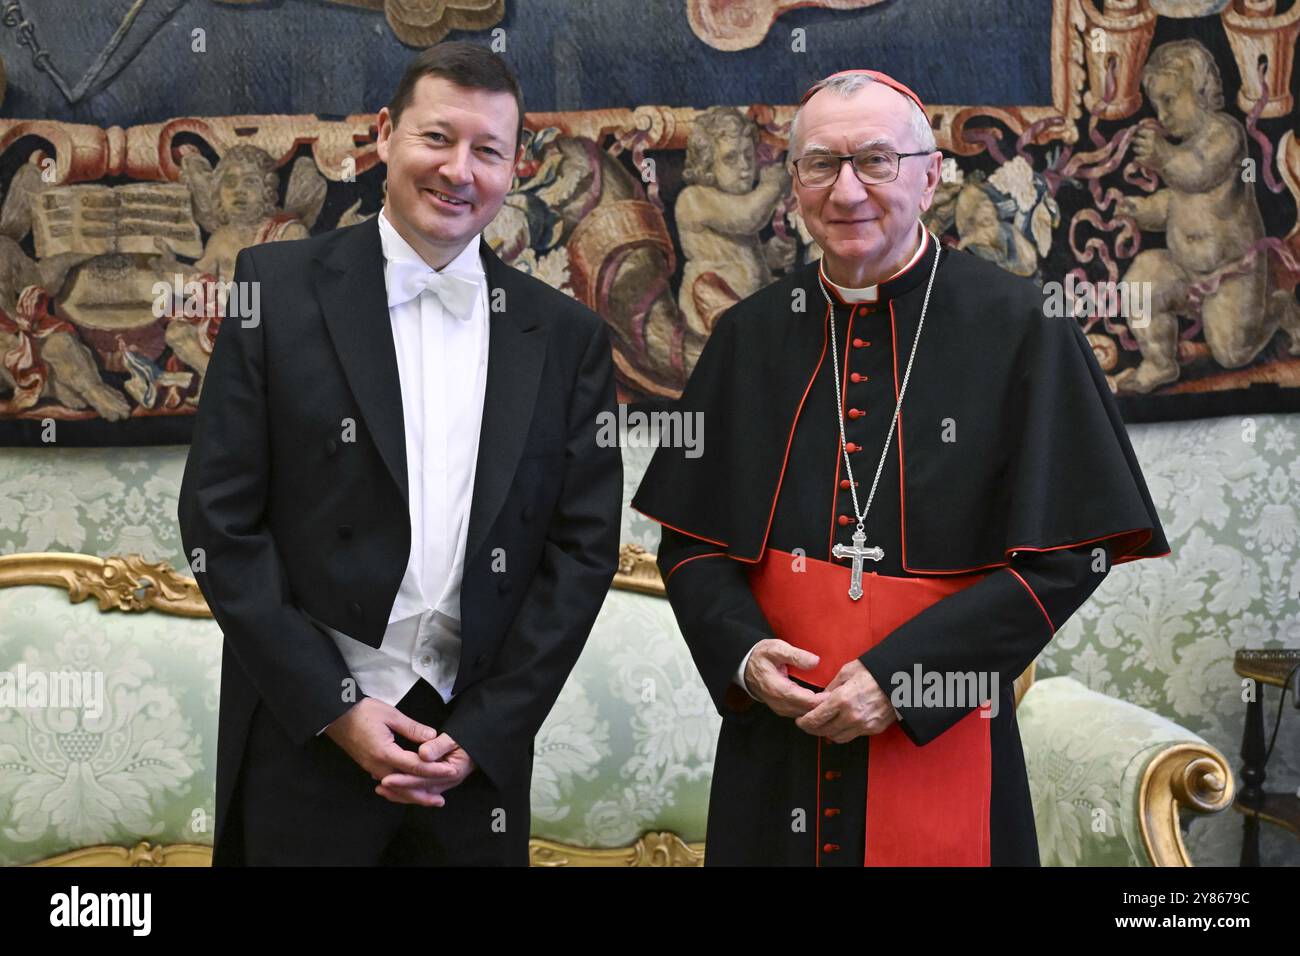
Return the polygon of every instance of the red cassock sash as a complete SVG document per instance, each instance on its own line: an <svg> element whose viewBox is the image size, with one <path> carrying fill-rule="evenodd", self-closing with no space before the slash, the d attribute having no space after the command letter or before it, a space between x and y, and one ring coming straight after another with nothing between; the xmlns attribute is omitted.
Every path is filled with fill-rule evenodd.
<svg viewBox="0 0 1300 956"><path fill-rule="evenodd" d="M989 818L991 778L990 721L978 707L925 746L916 746L895 723L870 739L864 866L987 866L990 862ZM982 573L936 578L899 578L863 572L863 595L857 602L849 598L850 567L767 548L761 561L749 569L750 587L775 635L793 646L813 652L821 659L812 672L790 670L791 675L819 688L827 686L845 663L860 656L925 608L979 581ZM882 684L881 691L890 696L894 686Z"/></svg>

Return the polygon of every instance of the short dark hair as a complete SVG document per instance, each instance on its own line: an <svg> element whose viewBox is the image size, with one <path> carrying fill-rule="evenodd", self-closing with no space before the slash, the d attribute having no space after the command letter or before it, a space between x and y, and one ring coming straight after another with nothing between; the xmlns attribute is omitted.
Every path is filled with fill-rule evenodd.
<svg viewBox="0 0 1300 956"><path fill-rule="evenodd" d="M522 141L524 126L524 103L518 80L503 59L483 46L464 41L449 41L436 44L420 53L407 67L388 106L394 127L399 123L402 111L411 103L417 81L425 76L441 76L462 87L512 93L516 102L519 117L515 145L516 150Z"/></svg>

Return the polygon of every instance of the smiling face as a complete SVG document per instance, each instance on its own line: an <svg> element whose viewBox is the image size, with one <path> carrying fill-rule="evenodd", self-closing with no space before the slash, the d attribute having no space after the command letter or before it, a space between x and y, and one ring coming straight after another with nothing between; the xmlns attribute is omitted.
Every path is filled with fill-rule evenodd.
<svg viewBox="0 0 1300 956"><path fill-rule="evenodd" d="M415 85L412 97L395 126L387 106L379 111L377 148L380 159L387 164L385 214L397 231L433 268L440 268L451 260L496 216L512 184L515 166L524 151L515 144L519 111L512 93L464 88L441 76L425 75Z"/></svg>
<svg viewBox="0 0 1300 956"><path fill-rule="evenodd" d="M937 151L926 157L901 158L897 179L883 184L864 185L845 162L831 187L805 188L795 176L793 187L806 227L823 251L827 273L834 281L857 287L878 282L902 268L915 250L919 215L929 207L940 180L941 153ZM820 151L841 155L854 153L869 145L904 153L920 149L909 130L910 100L881 83L870 83L846 97L828 89L817 92L804 104L799 121L800 144L793 144L797 157Z"/></svg>

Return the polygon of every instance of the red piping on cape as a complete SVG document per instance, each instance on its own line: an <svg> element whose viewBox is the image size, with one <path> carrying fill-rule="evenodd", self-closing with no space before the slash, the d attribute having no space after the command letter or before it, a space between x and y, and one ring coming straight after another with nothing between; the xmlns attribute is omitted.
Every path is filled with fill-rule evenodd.
<svg viewBox="0 0 1300 956"><path fill-rule="evenodd" d="M717 545L723 547L729 547L726 542L713 539L694 533L680 529L654 516L642 511L634 506L628 505L634 510L653 521L662 525L676 532L703 542Z"/></svg>
<svg viewBox="0 0 1300 956"><path fill-rule="evenodd" d="M823 365L829 344L829 329L830 307L828 304L823 323L823 350L802 395L791 425L781 469L769 514L769 518L762 542L757 556L746 563L757 563L762 557L765 550L784 478L794 434L808 394Z"/></svg>
<svg viewBox="0 0 1300 956"><path fill-rule="evenodd" d="M837 444L836 453L836 462L834 483L832 489L832 503L830 527L827 556L826 561L833 561L833 550L837 518L840 474L839 466L843 460L842 447ZM848 325L846 332L846 346L844 357L840 395L843 396L844 405L847 405L848 364L852 340L852 332L853 322L857 311L856 306L850 313ZM840 410L841 417L845 416L845 409L841 405ZM852 499L850 490L850 502Z"/></svg>
<svg viewBox="0 0 1300 956"><path fill-rule="evenodd" d="M1153 530L1136 528L1046 548L1022 545L1004 549L1007 560L967 568L951 569L916 569L908 565L906 555L906 519L904 471L903 420L900 409L897 429L899 448L900 534L902 548L901 566L908 573L925 576L956 575L1011 566L1010 557L1014 551L1028 551L1042 552L1072 548L1085 544L1131 534L1145 530L1147 537L1133 550L1139 550L1152 538ZM757 557L747 558L726 554L728 558L750 564L757 564L762 558L766 545L783 481L793 437L808 393L824 362L828 336L828 323L824 323L824 341L822 353L798 405L787 441L787 446L770 511L767 528ZM640 509L633 507L640 514L683 535L726 548L731 547L725 542L678 528ZM894 299L889 301L896 404L899 386L897 365L898 359ZM1112 559L1111 566L1132 561L1169 556L1173 551L1167 550L1159 554L1146 556L1131 554ZM910 269L926 258L922 254ZM839 298L833 287L829 291L835 298Z"/></svg>
<svg viewBox="0 0 1300 956"><path fill-rule="evenodd" d="M719 556L726 556L724 552L713 552L704 554L696 555L686 558L674 565L663 579L665 584L678 569L689 562L703 558Z"/></svg>
<svg viewBox="0 0 1300 956"><path fill-rule="evenodd" d="M1073 548L1085 544L1131 534L1145 530L1146 536L1133 550L1139 550L1152 538L1153 530L1136 528L1046 548L1019 545L1004 549L1007 560L969 568L930 570L914 569L908 565L906 551L906 527L905 484L904 480L905 458L903 439L904 421L900 408L897 428L899 447L900 530L902 550L901 566L911 574L930 575L955 575L1002 567L1010 569L1012 552L1025 551L1043 552ZM893 363L895 384L895 399L897 404L899 386L898 371L898 355L894 303L891 298L890 304L891 338L893 345ZM1112 565L1148 558L1164 557L1170 554L1171 549L1161 554L1148 556L1128 554L1112 560Z"/></svg>
<svg viewBox="0 0 1300 956"><path fill-rule="evenodd" d="M771 506L767 525L757 557L745 558L728 554L730 558L746 563L755 564L761 559L765 550L787 465L794 432L800 417L807 396L824 362L827 348L829 311L829 305L823 325L823 350L801 397L789 433L787 444ZM726 543L678 529L647 513L634 509L649 518L673 530L691 537L724 547L730 547Z"/></svg>

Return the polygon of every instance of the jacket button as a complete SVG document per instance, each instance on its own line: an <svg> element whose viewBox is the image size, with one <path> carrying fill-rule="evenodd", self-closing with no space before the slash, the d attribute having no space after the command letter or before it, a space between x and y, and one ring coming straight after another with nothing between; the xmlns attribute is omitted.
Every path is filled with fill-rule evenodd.
<svg viewBox="0 0 1300 956"><path fill-rule="evenodd" d="M509 579L503 579L499 582L498 589L499 594L504 595L508 594L510 591L512 586Z"/></svg>
<svg viewBox="0 0 1300 956"><path fill-rule="evenodd" d="M534 508L532 504L526 504L523 509L521 515L523 521L527 522L531 521L534 515Z"/></svg>
<svg viewBox="0 0 1300 956"><path fill-rule="evenodd" d="M325 448L327 455L335 455L338 449L338 444L336 440L330 437L325 444Z"/></svg>
<svg viewBox="0 0 1300 956"><path fill-rule="evenodd" d="M350 612L355 616L361 616L362 610L361 605L357 602L352 602L349 606Z"/></svg>
<svg viewBox="0 0 1300 956"><path fill-rule="evenodd" d="M479 654L474 663L475 668L483 668L488 662L488 654Z"/></svg>
<svg viewBox="0 0 1300 956"><path fill-rule="evenodd" d="M353 531L352 526L346 524L338 526L337 531L338 536L346 540L351 538Z"/></svg>

